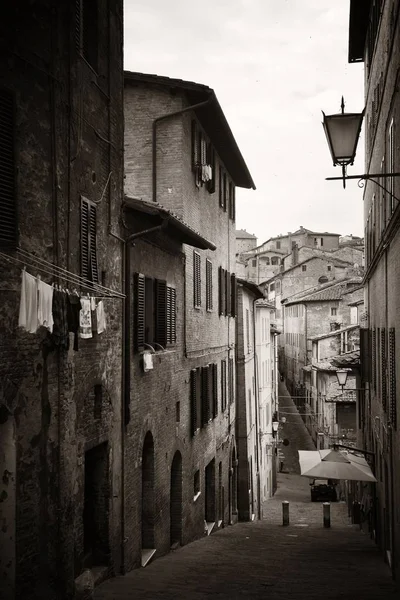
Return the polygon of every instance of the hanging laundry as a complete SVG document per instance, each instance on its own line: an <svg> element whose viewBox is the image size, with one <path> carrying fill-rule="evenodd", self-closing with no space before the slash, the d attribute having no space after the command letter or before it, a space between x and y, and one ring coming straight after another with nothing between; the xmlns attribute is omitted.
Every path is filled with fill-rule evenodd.
<svg viewBox="0 0 400 600"><path fill-rule="evenodd" d="M82 308L80 298L76 295L70 293L67 297L67 321L68 331L74 333L74 345L73 347L76 352L78 349L78 335L80 323L80 312Z"/></svg>
<svg viewBox="0 0 400 600"><path fill-rule="evenodd" d="M19 322L19 326L31 333L35 333L38 328L38 283L37 278L31 275L24 269L22 272L21 297L20 301Z"/></svg>
<svg viewBox="0 0 400 600"><path fill-rule="evenodd" d="M80 323L80 338L85 339L92 338L92 330L91 307L91 299L87 297L85 298L81 298Z"/></svg>
<svg viewBox="0 0 400 600"><path fill-rule="evenodd" d="M46 327L51 333L53 330L53 294L54 288L44 282L38 277L38 325Z"/></svg>
<svg viewBox="0 0 400 600"><path fill-rule="evenodd" d="M54 289L53 294L53 300L52 307L54 324L53 325L52 340L55 345L63 349L68 350L69 346L68 319L67 321L67 301L66 294L60 290Z"/></svg>
<svg viewBox="0 0 400 600"><path fill-rule="evenodd" d="M104 302L100 301L96 309L97 327L97 333L100 334L106 330L106 317L104 307Z"/></svg>

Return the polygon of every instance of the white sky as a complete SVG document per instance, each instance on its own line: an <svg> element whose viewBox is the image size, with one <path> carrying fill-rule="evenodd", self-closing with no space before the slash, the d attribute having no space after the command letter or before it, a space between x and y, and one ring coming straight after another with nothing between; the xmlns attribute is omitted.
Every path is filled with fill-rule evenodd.
<svg viewBox="0 0 400 600"><path fill-rule="evenodd" d="M328 231L343 234L362 235L362 191L357 185L357 180L348 181L345 191L341 182L326 182L324 177L340 175L339 167L333 167L322 126L322 109L327 114L340 112L341 95L345 98L346 112L360 112L363 107L363 64L347 64L349 0L125 0L125 69L179 78L205 84L214 89L256 185L256 191L237 189L237 226L257 235L259 244L274 235L297 230L300 225L315 231ZM362 135L358 148L358 157L348 174L364 173Z"/></svg>

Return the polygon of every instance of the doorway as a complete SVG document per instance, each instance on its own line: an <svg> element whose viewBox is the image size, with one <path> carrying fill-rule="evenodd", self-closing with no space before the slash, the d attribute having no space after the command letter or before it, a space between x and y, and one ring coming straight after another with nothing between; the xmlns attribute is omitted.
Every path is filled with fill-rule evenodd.
<svg viewBox="0 0 400 600"><path fill-rule="evenodd" d="M90 568L96 565L107 565L109 557L109 504L110 488L108 476L108 443L106 442L85 452L84 483L84 498L83 521L84 543L84 567Z"/></svg>
<svg viewBox="0 0 400 600"><path fill-rule="evenodd" d="M151 549L155 548L154 530L155 520L155 483L154 460L154 443L152 434L148 431L144 441L142 453L142 504L141 527L142 549Z"/></svg>
<svg viewBox="0 0 400 600"><path fill-rule="evenodd" d="M180 453L178 450L174 456L171 467L170 494L170 545L172 546L177 544L181 544L182 534L182 458Z"/></svg>
<svg viewBox="0 0 400 600"><path fill-rule="evenodd" d="M215 494L215 458L205 467L205 521L208 523L214 523L216 519Z"/></svg>

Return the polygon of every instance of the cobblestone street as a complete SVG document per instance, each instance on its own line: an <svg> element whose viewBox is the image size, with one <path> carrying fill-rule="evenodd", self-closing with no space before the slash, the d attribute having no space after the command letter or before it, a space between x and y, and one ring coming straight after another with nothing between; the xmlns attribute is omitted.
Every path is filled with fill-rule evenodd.
<svg viewBox="0 0 400 600"><path fill-rule="evenodd" d="M289 439L291 443L284 448L284 472L278 475L278 489L276 495L263 505L263 521L237 524L179 549L153 562L148 566L104 583L95 592L96 600L164 600L217 598L224 599L242 598L280 600L358 599L363 600L400 598L400 590L392 581L389 570L383 562L378 550L371 540L349 521L346 504L342 502L331 504L331 529L323 528L322 503L310 503L309 480L298 475L297 449L313 449L313 445L291 400L287 395L286 388L280 384L280 410L289 412L281 437ZM282 500L290 501L290 526L282 527Z"/></svg>

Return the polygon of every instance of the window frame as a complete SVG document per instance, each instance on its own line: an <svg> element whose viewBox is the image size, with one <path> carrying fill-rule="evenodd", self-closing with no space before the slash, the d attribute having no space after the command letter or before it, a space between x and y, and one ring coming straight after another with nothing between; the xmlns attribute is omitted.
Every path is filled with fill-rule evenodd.
<svg viewBox="0 0 400 600"><path fill-rule="evenodd" d="M80 230L81 276L88 281L99 284L99 273L97 251L97 204L82 195L80 196ZM87 245L87 251L85 247Z"/></svg>
<svg viewBox="0 0 400 600"><path fill-rule="evenodd" d="M194 308L201 309L201 257L200 253L194 250L193 253L193 298Z"/></svg>
<svg viewBox="0 0 400 600"><path fill-rule="evenodd" d="M213 265L210 259L206 258L206 308L207 312L213 312Z"/></svg>

